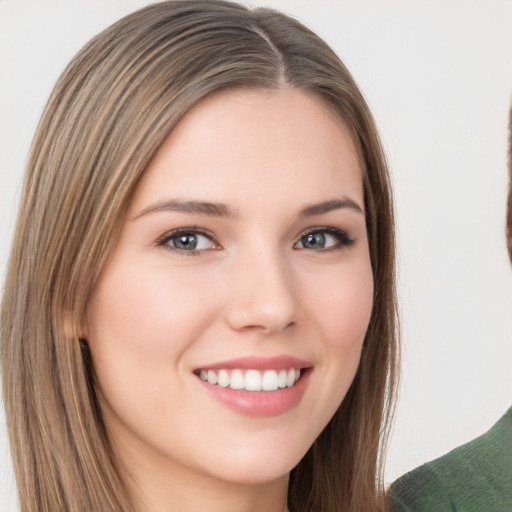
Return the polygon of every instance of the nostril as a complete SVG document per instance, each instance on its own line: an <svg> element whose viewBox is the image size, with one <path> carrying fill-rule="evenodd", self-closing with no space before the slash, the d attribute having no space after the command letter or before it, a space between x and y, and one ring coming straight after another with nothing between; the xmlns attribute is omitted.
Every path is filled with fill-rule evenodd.
<svg viewBox="0 0 512 512"><path fill-rule="evenodd" d="M285 308L279 309L260 307L256 304L253 303L244 305L240 304L233 306L228 312L227 317L227 321L232 330L249 332L260 331L267 334L290 329L296 324L294 308Z"/></svg>

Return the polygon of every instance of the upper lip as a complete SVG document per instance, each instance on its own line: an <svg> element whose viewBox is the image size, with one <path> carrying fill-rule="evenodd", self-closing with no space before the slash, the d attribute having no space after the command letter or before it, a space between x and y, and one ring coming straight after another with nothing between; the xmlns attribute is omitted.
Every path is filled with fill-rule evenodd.
<svg viewBox="0 0 512 512"><path fill-rule="evenodd" d="M242 357L224 361L217 362L203 366L197 367L197 370L205 369L203 370L230 369L243 369L268 370L275 370L295 368L296 369L304 369L312 367L312 364L304 360L294 357L286 355L278 355L280 356L266 357L256 356Z"/></svg>

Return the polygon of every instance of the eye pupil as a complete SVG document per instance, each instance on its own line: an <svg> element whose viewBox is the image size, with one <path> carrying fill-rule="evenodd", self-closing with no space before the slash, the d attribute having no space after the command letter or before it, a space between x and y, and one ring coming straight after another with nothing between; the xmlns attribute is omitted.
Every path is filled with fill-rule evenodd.
<svg viewBox="0 0 512 512"><path fill-rule="evenodd" d="M302 243L305 248L310 248L315 249L324 248L326 243L326 239L324 234L319 232L320 233L310 233L304 236L302 240Z"/></svg>
<svg viewBox="0 0 512 512"><path fill-rule="evenodd" d="M197 239L196 235L192 234L183 234L175 237L173 242L173 246L178 249L190 250L194 250L197 246Z"/></svg>

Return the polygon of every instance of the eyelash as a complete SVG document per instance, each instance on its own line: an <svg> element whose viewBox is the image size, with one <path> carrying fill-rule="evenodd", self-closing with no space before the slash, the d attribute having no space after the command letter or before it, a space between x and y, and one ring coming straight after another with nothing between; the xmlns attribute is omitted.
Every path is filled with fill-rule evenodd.
<svg viewBox="0 0 512 512"><path fill-rule="evenodd" d="M308 249L312 251L324 252L340 250L353 245L355 241L343 230L331 227L314 227L302 232L299 236L293 247L296 250L309 250L304 247L296 247L298 243L302 243L303 239L309 235L322 234L335 238L337 242L332 246L316 249ZM214 244L221 247L211 232L195 228L180 228L167 233L157 240L156 245L170 251L186 256L201 256L202 252L209 249L191 250L180 249L169 245L170 241L182 235L198 235L206 237Z"/></svg>
<svg viewBox="0 0 512 512"><path fill-rule="evenodd" d="M170 251L186 256L200 256L204 250L185 250L174 247L168 244L171 240L176 238L181 235L198 235L203 236L211 240L214 245L220 246L211 232L197 228L180 228L167 233L157 240L156 245Z"/></svg>
<svg viewBox="0 0 512 512"><path fill-rule="evenodd" d="M336 228L326 226L324 227L317 227L311 228L302 233L299 237L298 241L294 244L294 248L303 238L309 235L320 234L326 234L335 238L337 242L332 246L324 248L317 249L318 252L324 252L340 250L352 246L356 241L348 235L346 231Z"/></svg>

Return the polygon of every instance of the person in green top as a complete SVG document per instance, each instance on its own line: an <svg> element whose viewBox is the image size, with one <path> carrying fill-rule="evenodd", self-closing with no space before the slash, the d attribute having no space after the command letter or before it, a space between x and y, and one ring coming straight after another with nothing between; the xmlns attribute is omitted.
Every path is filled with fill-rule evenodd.
<svg viewBox="0 0 512 512"><path fill-rule="evenodd" d="M512 512L512 406L506 413L488 432L441 457L425 464L404 475L392 484L388 493L391 512ZM509 182L507 210L507 245L510 259L512 263L512 107L509 113L509 147L508 160Z"/></svg>

